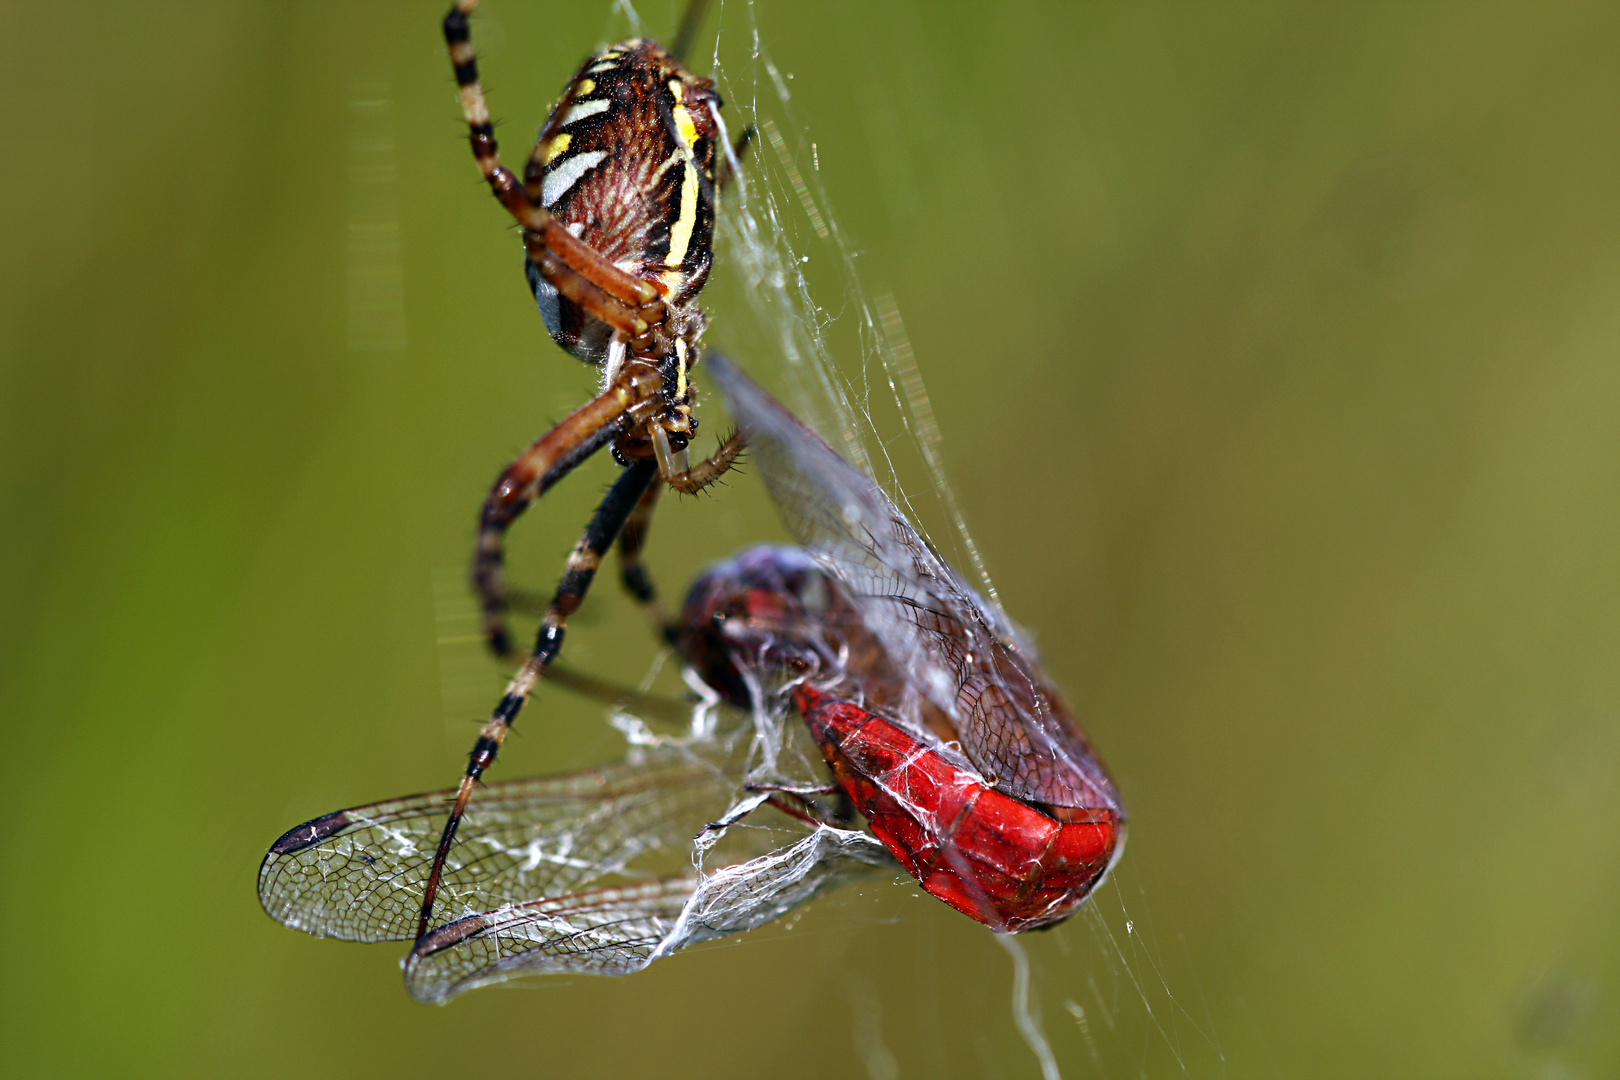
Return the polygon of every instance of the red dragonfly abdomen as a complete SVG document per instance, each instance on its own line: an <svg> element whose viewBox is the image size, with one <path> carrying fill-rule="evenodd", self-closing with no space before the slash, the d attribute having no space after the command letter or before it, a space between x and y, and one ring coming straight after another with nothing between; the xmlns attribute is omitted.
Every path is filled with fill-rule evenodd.
<svg viewBox="0 0 1620 1080"><path fill-rule="evenodd" d="M867 819L873 833L931 895L996 930L1014 932L1054 925L1072 914L1111 865L1120 836L1119 814L1109 809L1042 808L998 791L893 724L857 705L802 685L795 693L795 702L842 789Z"/></svg>

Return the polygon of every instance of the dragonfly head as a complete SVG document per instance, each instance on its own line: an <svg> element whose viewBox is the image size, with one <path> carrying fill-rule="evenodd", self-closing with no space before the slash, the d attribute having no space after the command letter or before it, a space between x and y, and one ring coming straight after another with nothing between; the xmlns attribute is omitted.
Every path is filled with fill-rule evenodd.
<svg viewBox="0 0 1620 1080"><path fill-rule="evenodd" d="M792 547L758 546L714 566L700 576L689 591L680 621L676 643L685 661L726 701L746 708L751 702L750 686L774 687L824 673L837 666L845 650L842 629L852 615L831 581L806 551Z"/></svg>

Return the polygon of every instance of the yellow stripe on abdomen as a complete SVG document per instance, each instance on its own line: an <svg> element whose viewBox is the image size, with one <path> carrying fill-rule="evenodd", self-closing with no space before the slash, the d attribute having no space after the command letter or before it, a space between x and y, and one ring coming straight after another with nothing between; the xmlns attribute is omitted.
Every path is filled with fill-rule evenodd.
<svg viewBox="0 0 1620 1080"><path fill-rule="evenodd" d="M683 171L677 218L671 227L669 248L665 260L666 267L671 267L661 276L671 293L677 292L684 276L680 269L687 255L696 223L699 199L699 181L694 153L694 148L699 135L690 112L683 103L685 87L676 79L667 83L674 100L671 112L682 153Z"/></svg>

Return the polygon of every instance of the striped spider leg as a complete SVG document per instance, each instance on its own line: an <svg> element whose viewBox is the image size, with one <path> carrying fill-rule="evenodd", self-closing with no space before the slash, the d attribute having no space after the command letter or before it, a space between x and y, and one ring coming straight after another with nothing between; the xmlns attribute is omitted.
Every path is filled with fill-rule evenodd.
<svg viewBox="0 0 1620 1080"><path fill-rule="evenodd" d="M602 558L631 520L630 534L622 547L625 583L650 609L653 592L638 557L659 486L693 494L717 480L736 460L744 441L734 433L710 458L691 464L686 447L697 428L691 373L705 319L695 302L712 266L717 146L724 145L719 100L711 81L691 74L671 51L643 38L621 42L586 60L542 127L521 181L501 163L470 40L468 17L478 0L458 0L442 23L474 156L495 197L522 228L527 279L551 337L565 350L602 370L603 391L531 445L498 478L482 508L472 574L487 643L498 656L517 659L506 626L507 596L502 577L505 532L524 510L590 455L607 445L625 471L607 494L573 553L529 652L475 742L424 888L417 937L427 933L444 867L472 790L493 761L516 716L561 649L567 618L581 603ZM684 21L679 42L690 42L700 13L695 7Z"/></svg>

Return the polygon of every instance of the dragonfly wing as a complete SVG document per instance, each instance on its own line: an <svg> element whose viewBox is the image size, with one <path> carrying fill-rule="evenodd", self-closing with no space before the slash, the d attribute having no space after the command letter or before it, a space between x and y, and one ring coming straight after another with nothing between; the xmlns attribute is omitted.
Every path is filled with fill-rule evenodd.
<svg viewBox="0 0 1620 1080"><path fill-rule="evenodd" d="M476 790L445 869L439 910L452 918L484 911L498 905L576 893L606 879L647 873L638 864L661 855L673 866L688 857L692 836L730 804L740 773L736 751L724 743L638 747L624 763L565 775L497 781ZM386 801L328 814L289 831L271 847L262 864L258 881L261 903L273 919L309 933L357 942L414 939L423 887L454 791L447 790Z"/></svg>
<svg viewBox="0 0 1620 1080"><path fill-rule="evenodd" d="M574 895L507 906L444 925L417 942L405 962L406 987L421 1001L439 1003L468 990L504 980L543 974L628 975L681 948L758 927L777 918L825 890L880 867L895 866L879 842L863 833L819 827L793 843L743 861L725 864L708 873L590 889Z"/></svg>
<svg viewBox="0 0 1620 1080"><path fill-rule="evenodd" d="M440 1003L464 991L514 977L552 973L629 974L645 966L676 923L697 882L692 878L670 878L623 886L594 889L570 896L510 906L462 918L435 929L414 945L405 962L406 984L412 995L425 1002Z"/></svg>
<svg viewBox="0 0 1620 1080"><path fill-rule="evenodd" d="M914 686L953 719L964 754L990 785L1016 797L1061 806L1119 808L1118 798L1097 757L1050 685L1040 676L1033 650L1009 619L962 580L872 479L854 467L738 369L711 353L704 361L741 429L787 528L843 586L867 625Z"/></svg>

